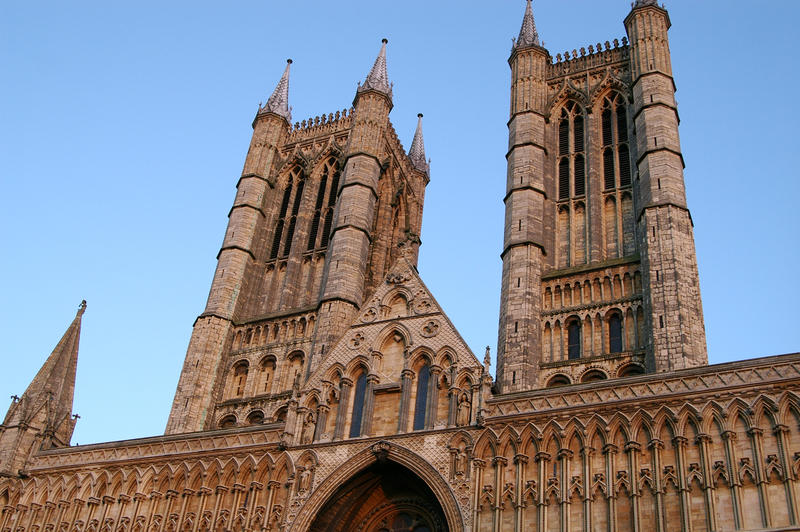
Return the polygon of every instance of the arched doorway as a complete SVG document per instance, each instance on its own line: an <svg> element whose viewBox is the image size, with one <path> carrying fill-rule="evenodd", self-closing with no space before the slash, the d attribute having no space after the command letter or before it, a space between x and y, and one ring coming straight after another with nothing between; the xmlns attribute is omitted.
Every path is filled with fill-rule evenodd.
<svg viewBox="0 0 800 532"><path fill-rule="evenodd" d="M426 483L407 468L393 461L377 461L361 471L339 487L318 513L309 530L313 532L444 532L448 530L444 513L436 497Z"/></svg>

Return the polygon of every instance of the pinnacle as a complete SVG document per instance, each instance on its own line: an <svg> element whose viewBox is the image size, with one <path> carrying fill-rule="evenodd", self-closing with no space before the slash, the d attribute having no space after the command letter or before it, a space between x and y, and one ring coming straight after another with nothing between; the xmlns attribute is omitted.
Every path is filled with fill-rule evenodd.
<svg viewBox="0 0 800 532"><path fill-rule="evenodd" d="M374 90L385 94L391 98L392 94L392 88L388 79L386 59L386 45L388 41L385 37L382 41L382 45L378 56L364 83L360 86L359 91L370 90Z"/></svg>
<svg viewBox="0 0 800 532"><path fill-rule="evenodd" d="M265 106L258 111L261 112L270 112L281 116L291 123L291 110L288 105L289 75L292 60L288 59L284 72L277 85L274 91L268 100Z"/></svg>
<svg viewBox="0 0 800 532"><path fill-rule="evenodd" d="M533 15L531 0L527 0L526 10L525 11L522 24L519 35L514 45L514 49L526 48L532 46L540 46L540 42Z"/></svg>
<svg viewBox="0 0 800 532"><path fill-rule="evenodd" d="M425 155L424 142L422 128L422 120L423 116L421 112L418 116L418 121L417 126L409 152L409 157L415 168L427 174L429 171L429 165L426 160Z"/></svg>

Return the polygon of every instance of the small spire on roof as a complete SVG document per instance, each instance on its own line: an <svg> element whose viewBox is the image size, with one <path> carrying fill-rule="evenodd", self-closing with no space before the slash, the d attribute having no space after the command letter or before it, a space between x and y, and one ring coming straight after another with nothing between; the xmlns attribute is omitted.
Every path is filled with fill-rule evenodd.
<svg viewBox="0 0 800 532"><path fill-rule="evenodd" d="M647 6L654 6L658 7L658 3L657 0L636 0L636 1L633 5L632 3L632 8L635 8Z"/></svg>
<svg viewBox="0 0 800 532"><path fill-rule="evenodd" d="M525 11L522 24L519 35L514 45L514 49L524 48L532 46L539 46L540 44L538 33L536 29L535 23L532 10L532 4L531 0L527 0L526 10Z"/></svg>
<svg viewBox="0 0 800 532"><path fill-rule="evenodd" d="M424 142L422 128L422 122L423 114L419 112L417 126L409 152L409 157L415 168L426 173L426 175L429 171L429 166L425 156Z"/></svg>
<svg viewBox="0 0 800 532"><path fill-rule="evenodd" d="M385 37L382 41L382 45L378 56L364 83L359 87L358 91L371 90L375 90L383 93L387 95L391 98L392 94L392 87L388 79L386 60L386 45L388 41Z"/></svg>
<svg viewBox="0 0 800 532"><path fill-rule="evenodd" d="M290 68L292 60L288 59L284 72L277 85L274 91L263 108L258 112L271 112L280 116L284 117L287 121L291 122L291 110L288 104L289 76Z"/></svg>

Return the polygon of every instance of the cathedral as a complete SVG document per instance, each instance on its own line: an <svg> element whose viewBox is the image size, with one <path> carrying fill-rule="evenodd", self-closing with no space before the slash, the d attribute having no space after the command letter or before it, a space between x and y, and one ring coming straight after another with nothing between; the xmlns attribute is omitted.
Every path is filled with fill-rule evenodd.
<svg viewBox="0 0 800 532"><path fill-rule="evenodd" d="M258 109L205 310L196 318L164 435L110 443L70 446L76 419L72 411L81 323L86 301L21 398L15 396L0 429L0 532L264 532L268 531L493 532L800 530L800 353L709 366L691 215L687 205L668 35L670 14L654 0L636 0L624 21L628 37L553 56L540 42L530 0L508 59L511 83L497 365L491 369L489 353L472 353L416 270L424 199L430 176L420 116L410 149L404 149L390 121L393 99L384 40L350 107L293 124L289 104L290 59L269 100Z"/></svg>

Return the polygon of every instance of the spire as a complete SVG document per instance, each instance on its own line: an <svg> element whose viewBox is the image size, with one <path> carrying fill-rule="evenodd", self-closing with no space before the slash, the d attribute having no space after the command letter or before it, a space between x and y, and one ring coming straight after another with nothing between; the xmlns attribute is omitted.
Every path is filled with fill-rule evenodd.
<svg viewBox="0 0 800 532"><path fill-rule="evenodd" d="M540 46L539 36L536 28L532 10L532 4L531 0L527 0L527 3L522 24L519 35L513 47L514 50L522 48L526 48L532 46Z"/></svg>
<svg viewBox="0 0 800 532"><path fill-rule="evenodd" d="M409 157L415 168L427 174L429 171L429 165L426 160L425 154L424 143L422 128L422 122L423 114L421 113L417 115L418 117L418 121L417 126L409 152Z"/></svg>
<svg viewBox="0 0 800 532"><path fill-rule="evenodd" d="M82 317L86 308L86 302L84 299L79 306L76 316L55 348L24 393L20 401L28 400L35 404L44 399L49 399L52 405L51 412L58 411L64 415L70 414L72 409L77 365L80 332Z"/></svg>
<svg viewBox="0 0 800 532"><path fill-rule="evenodd" d="M382 41L382 45L378 56L364 83L359 87L358 91L373 90L383 93L392 98L392 87L388 79L386 60L386 45L388 41L385 37Z"/></svg>
<svg viewBox="0 0 800 532"><path fill-rule="evenodd" d="M288 104L289 76L290 68L292 60L288 59L284 72L271 96L264 107L260 108L259 112L271 112L280 116L284 117L287 121L291 122L291 110Z"/></svg>
<svg viewBox="0 0 800 532"><path fill-rule="evenodd" d="M85 299L80 305L76 316L54 349L21 397L14 400L4 422L5 426L24 424L36 428L57 441L49 443L57 445L68 445L76 421L71 416L73 404L82 316L87 308Z"/></svg>

